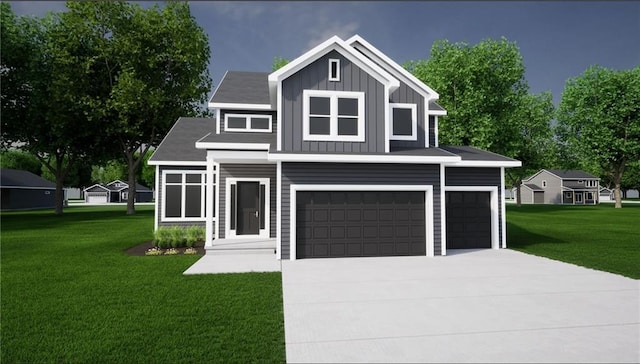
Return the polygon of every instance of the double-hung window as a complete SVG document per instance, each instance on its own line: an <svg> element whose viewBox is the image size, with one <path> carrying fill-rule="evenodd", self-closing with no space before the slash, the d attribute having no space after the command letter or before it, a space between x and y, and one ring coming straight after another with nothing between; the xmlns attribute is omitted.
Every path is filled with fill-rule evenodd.
<svg viewBox="0 0 640 364"><path fill-rule="evenodd" d="M304 90L303 95L303 139L309 141L332 141L365 142L365 100L363 92L312 90Z"/></svg>
<svg viewBox="0 0 640 364"><path fill-rule="evenodd" d="M237 114L225 114L225 131L238 132L272 132L272 119L271 115Z"/></svg>
<svg viewBox="0 0 640 364"><path fill-rule="evenodd" d="M206 185L206 171L173 171L165 170L162 174L162 221L204 221L205 217ZM212 204L214 199L209 199Z"/></svg>
<svg viewBox="0 0 640 364"><path fill-rule="evenodd" d="M415 104L407 104L394 103L390 104L391 114L391 133L390 140L404 140L417 141L417 109Z"/></svg>

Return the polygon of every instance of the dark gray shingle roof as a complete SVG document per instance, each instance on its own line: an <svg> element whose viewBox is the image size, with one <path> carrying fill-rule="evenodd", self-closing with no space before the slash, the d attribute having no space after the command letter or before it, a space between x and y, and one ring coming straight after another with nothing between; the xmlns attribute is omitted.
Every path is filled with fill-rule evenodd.
<svg viewBox="0 0 640 364"><path fill-rule="evenodd" d="M445 109L437 103L434 101L429 101L429 110L434 111L445 111Z"/></svg>
<svg viewBox="0 0 640 364"><path fill-rule="evenodd" d="M183 117L178 119L172 128L155 151L149 161L206 161L206 150L195 149L195 142L200 139L208 133L215 129L215 118L185 118Z"/></svg>
<svg viewBox="0 0 640 364"><path fill-rule="evenodd" d="M583 171L579 170L569 170L551 169L546 170L551 173L556 175L561 178L566 178L571 179L578 178L576 179L583 178L588 178L592 179L597 177Z"/></svg>
<svg viewBox="0 0 640 364"><path fill-rule="evenodd" d="M5 187L21 187L36 188L55 189L55 183L49 181L28 171L11 169L2 169L0 172L0 186Z"/></svg>
<svg viewBox="0 0 640 364"><path fill-rule="evenodd" d="M269 73L263 72L250 72L228 71L223 78L214 93L210 101L214 103L230 103L253 104L270 104L268 77Z"/></svg>
<svg viewBox="0 0 640 364"><path fill-rule="evenodd" d="M445 150L449 152L460 156L463 161L500 161L498 162L507 161L517 161L514 159L510 158L491 152L482 150L474 147L466 146L446 146L440 145L440 148Z"/></svg>
<svg viewBox="0 0 640 364"><path fill-rule="evenodd" d="M532 190L535 191L544 191L543 189L535 184L527 183L523 184Z"/></svg>

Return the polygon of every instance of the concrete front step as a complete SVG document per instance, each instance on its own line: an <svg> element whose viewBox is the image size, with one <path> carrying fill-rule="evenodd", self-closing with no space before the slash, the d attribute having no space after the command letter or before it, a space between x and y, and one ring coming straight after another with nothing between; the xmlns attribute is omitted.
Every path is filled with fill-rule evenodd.
<svg viewBox="0 0 640 364"><path fill-rule="evenodd" d="M207 255L230 254L275 254L276 247L276 243L275 239L217 239L213 241L213 246L205 246L206 253Z"/></svg>

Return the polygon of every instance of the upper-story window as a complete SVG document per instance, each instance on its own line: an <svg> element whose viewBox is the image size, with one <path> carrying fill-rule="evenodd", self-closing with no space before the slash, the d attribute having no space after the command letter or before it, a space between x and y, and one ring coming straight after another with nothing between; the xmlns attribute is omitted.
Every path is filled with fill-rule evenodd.
<svg viewBox="0 0 640 364"><path fill-rule="evenodd" d="M365 116L365 101L363 92L312 90L304 90L303 95L303 139L313 141L334 141L365 142L364 124Z"/></svg>
<svg viewBox="0 0 640 364"><path fill-rule="evenodd" d="M546 180L542 180L542 187L545 188L547 187L547 182Z"/></svg>
<svg viewBox="0 0 640 364"><path fill-rule="evenodd" d="M340 81L340 59L329 59L329 68L328 73L329 71L329 78L328 76L329 81Z"/></svg>
<svg viewBox="0 0 640 364"><path fill-rule="evenodd" d="M390 139L395 140L410 140L414 141L417 140L417 111L415 104L402 104L397 103L393 104L390 104L391 112L391 135Z"/></svg>
<svg viewBox="0 0 640 364"><path fill-rule="evenodd" d="M597 181L595 180L586 180L585 185L587 187L596 187L597 185Z"/></svg>
<svg viewBox="0 0 640 364"><path fill-rule="evenodd" d="M249 114L225 114L225 131L240 132L272 132L272 119L271 115Z"/></svg>

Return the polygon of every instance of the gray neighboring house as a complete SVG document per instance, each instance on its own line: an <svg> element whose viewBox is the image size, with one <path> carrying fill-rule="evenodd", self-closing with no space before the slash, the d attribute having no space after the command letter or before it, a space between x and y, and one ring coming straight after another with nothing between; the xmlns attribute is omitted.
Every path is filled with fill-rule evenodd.
<svg viewBox="0 0 640 364"><path fill-rule="evenodd" d="M212 251L227 246L255 243L274 251L276 259L418 255L446 255L449 249L506 247L504 183L505 168L521 166L519 161L471 147L440 145L438 139L438 117L447 113L436 103L439 95L358 35L346 40L334 36L273 73L227 71L207 105L215 112L215 118L179 118L148 162L156 168L156 204L155 227L178 225L206 225L205 249Z"/></svg>
<svg viewBox="0 0 640 364"><path fill-rule="evenodd" d="M129 185L125 182L119 180L115 180L107 184L95 184L83 190L86 203L113 203L126 202L128 197ZM136 193L135 202L153 202L153 191L147 187L140 184L136 183Z"/></svg>
<svg viewBox="0 0 640 364"><path fill-rule="evenodd" d="M22 170L6 169L0 170L0 189L1 211L16 210L55 208L55 184L45 179L30 172Z"/></svg>
<svg viewBox="0 0 640 364"><path fill-rule="evenodd" d="M600 200L600 191L599 178L583 171L577 170L571 170L543 169L528 178L523 180L521 187L521 203L526 204L598 204Z"/></svg>

